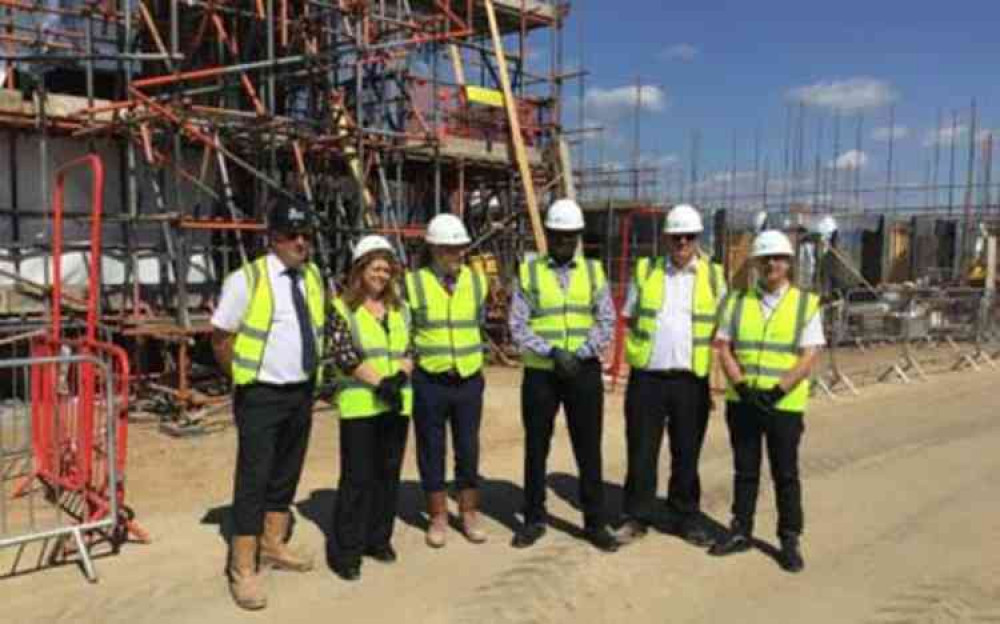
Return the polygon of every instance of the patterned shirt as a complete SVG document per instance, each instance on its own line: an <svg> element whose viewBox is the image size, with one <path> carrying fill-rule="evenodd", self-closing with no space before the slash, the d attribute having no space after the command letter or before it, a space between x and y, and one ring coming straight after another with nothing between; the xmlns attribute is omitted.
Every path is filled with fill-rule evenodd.
<svg viewBox="0 0 1000 624"><path fill-rule="evenodd" d="M591 328L584 344L574 354L583 359L599 358L612 339L616 315L609 287L606 283L596 294L593 310L595 323ZM537 335L530 327L531 305L521 289L520 284L516 284L514 289L509 321L509 326L513 340L521 351L529 350L540 356L547 357L553 346L545 339ZM578 261L573 260L566 264L558 265L549 257L548 266L553 269L561 288L565 291L568 287L571 269L576 268Z"/></svg>

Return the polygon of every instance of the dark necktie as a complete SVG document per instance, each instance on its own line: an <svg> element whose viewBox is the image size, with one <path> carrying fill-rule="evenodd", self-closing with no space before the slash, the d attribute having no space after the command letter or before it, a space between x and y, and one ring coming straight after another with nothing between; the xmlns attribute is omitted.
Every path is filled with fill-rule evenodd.
<svg viewBox="0 0 1000 624"><path fill-rule="evenodd" d="M306 302L298 283L302 275L298 269L287 269L285 273L290 277L291 293L301 336L302 356L302 366L306 374L311 377L316 370L317 352L314 333L310 316Z"/></svg>

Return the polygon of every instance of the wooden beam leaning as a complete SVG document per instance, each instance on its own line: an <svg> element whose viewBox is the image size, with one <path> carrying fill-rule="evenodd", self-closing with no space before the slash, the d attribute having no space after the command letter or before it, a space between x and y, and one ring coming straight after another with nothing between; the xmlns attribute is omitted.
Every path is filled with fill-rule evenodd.
<svg viewBox="0 0 1000 624"><path fill-rule="evenodd" d="M525 198L534 236L537 251L543 255L547 253L547 245L534 187L534 182L523 139L516 104L511 85L501 36L499 32L493 0L484 0L498 67L498 71L510 128L514 154L522 182Z"/></svg>

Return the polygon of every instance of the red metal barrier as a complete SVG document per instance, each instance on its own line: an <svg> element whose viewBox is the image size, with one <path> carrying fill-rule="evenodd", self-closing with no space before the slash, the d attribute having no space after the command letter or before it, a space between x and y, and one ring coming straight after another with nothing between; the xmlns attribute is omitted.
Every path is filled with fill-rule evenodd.
<svg viewBox="0 0 1000 624"><path fill-rule="evenodd" d="M50 326L46 335L35 339L32 345L32 358L50 358L62 355L66 351L78 356L89 356L107 364L103 374L91 361L83 361L68 374L54 362L38 362L31 369L32 439L35 462L35 477L53 489L78 494L81 503L76 518L83 524L92 523L114 513L118 515L110 537L117 544L131 537L144 542L151 541L148 533L133 520L131 511L125 505L125 472L127 455L129 366L127 353L116 345L97 340L97 326L101 273L101 246L104 180L103 164L96 155L89 155L68 163L57 170L53 206L52 255L53 279ZM85 329L82 338L63 338L62 284L63 222L66 179L71 170L88 166L92 176L90 250ZM108 441L108 431L114 431L114 444ZM110 382L101 375L112 375Z"/></svg>

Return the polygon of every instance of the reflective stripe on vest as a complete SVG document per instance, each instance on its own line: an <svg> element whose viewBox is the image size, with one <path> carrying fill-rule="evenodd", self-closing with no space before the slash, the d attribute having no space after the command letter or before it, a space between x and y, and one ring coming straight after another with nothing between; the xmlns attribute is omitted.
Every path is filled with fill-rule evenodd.
<svg viewBox="0 0 1000 624"><path fill-rule="evenodd" d="M399 369L399 360L404 357L410 336L409 312L406 308L388 311L388 334L381 323L362 305L353 313L339 297L334 303L336 309L348 323L355 348L361 353L363 362L369 365L382 377L394 375ZM389 411L389 407L376 397L374 387L353 377L339 374L337 385L337 402L341 419L353 419L371 417ZM412 412L412 388L408 380L403 389L403 415L409 416Z"/></svg>
<svg viewBox="0 0 1000 624"><path fill-rule="evenodd" d="M570 270L568 288L564 291L554 270L549 267L547 256L521 263L519 270L520 287L531 307L530 327L534 333L545 339L555 347L560 347L572 353L584 344L595 321L593 311L597 294L604 286L606 282L603 270L595 259L576 258L576 267ZM552 369L554 365L551 359L526 350L522 357L526 367L542 369Z"/></svg>
<svg viewBox="0 0 1000 624"><path fill-rule="evenodd" d="M247 282L248 306L234 342L232 372L233 383L237 385L246 385L256 381L262 363L273 318L274 298L265 255L241 268ZM307 304L316 338L317 354L322 357L323 349L325 314L325 292L318 268L312 263L305 265L303 272Z"/></svg>
<svg viewBox="0 0 1000 624"><path fill-rule="evenodd" d="M481 319L486 296L485 274L463 266L456 281L453 294L449 294L432 270L425 268L415 272L409 272L406 277L407 295L412 314L415 347L420 357L418 366L430 373L440 373L456 369L462 377L470 377L483 367L483 343L481 333Z"/></svg>
<svg viewBox="0 0 1000 624"><path fill-rule="evenodd" d="M781 377L794 367L798 361L802 334L806 325L819 310L819 301L817 297L791 286L782 297L770 318L765 321L761 308L760 298L757 290L742 291L726 300L730 322L729 331L734 354L744 373L744 380L753 388L768 389L777 385ZM804 412L808 401L810 381L806 379L798 384L776 405L776 409L793 412ZM727 400L737 401L738 397L730 384L727 394Z"/></svg>
<svg viewBox="0 0 1000 624"><path fill-rule="evenodd" d="M641 369L647 367L652 355L653 341L657 328L657 317L665 302L664 282L666 259L659 260L650 268L651 258L640 258L635 268L634 283L637 292L636 305L626 339L626 359L630 366ZM711 367L711 341L715 329L722 270L718 265L699 258L696 267L695 285L692 294L692 360L690 364L691 369L698 377L707 377Z"/></svg>

